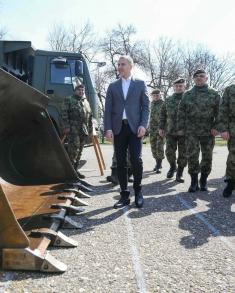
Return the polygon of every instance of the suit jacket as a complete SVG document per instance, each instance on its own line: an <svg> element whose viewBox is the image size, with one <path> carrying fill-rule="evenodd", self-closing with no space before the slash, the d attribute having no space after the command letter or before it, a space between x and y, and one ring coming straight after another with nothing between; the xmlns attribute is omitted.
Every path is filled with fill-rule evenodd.
<svg viewBox="0 0 235 293"><path fill-rule="evenodd" d="M149 116L149 98L146 85L144 81L137 79L132 77L128 91L126 99L124 97L122 87L122 80L121 78L111 83L108 88L106 98L105 104L104 125L104 131L112 130L115 136L121 131L122 125L122 120L124 108L125 108L127 118L131 129L133 133L137 134L138 128L140 126L147 128L148 124Z"/></svg>

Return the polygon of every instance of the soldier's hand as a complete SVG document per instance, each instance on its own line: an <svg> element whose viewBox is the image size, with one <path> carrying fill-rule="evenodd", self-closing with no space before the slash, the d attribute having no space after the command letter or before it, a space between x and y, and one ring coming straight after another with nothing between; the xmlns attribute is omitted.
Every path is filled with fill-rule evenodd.
<svg viewBox="0 0 235 293"><path fill-rule="evenodd" d="M211 129L211 134L214 136L216 136L220 133L215 129Z"/></svg>
<svg viewBox="0 0 235 293"><path fill-rule="evenodd" d="M223 132L221 133L221 137L225 140L229 140L230 136L228 131Z"/></svg>
<svg viewBox="0 0 235 293"><path fill-rule="evenodd" d="M113 134L112 130L107 130L105 136L108 141L112 141L113 139Z"/></svg>
<svg viewBox="0 0 235 293"><path fill-rule="evenodd" d="M146 130L143 126L139 126L137 135L140 139L141 138L145 135L146 131Z"/></svg>
<svg viewBox="0 0 235 293"><path fill-rule="evenodd" d="M163 138L165 135L165 131L163 129L159 129L159 135Z"/></svg>
<svg viewBox="0 0 235 293"><path fill-rule="evenodd" d="M70 128L66 128L64 129L63 130L63 134L65 135L69 134L70 130Z"/></svg>

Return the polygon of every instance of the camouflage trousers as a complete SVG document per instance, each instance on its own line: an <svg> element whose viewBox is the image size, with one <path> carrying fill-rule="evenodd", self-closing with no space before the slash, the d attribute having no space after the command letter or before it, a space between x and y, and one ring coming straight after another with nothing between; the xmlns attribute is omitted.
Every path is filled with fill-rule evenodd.
<svg viewBox="0 0 235 293"><path fill-rule="evenodd" d="M227 160L226 175L226 179L231 179L235 180L235 137L231 137L228 142L228 148L229 152Z"/></svg>
<svg viewBox="0 0 235 293"><path fill-rule="evenodd" d="M215 142L215 138L212 136L200 136L188 135L186 138L187 160L188 158L188 170L189 174L200 173L205 173L209 175L211 171L212 165L212 160L213 150ZM199 165L199 159L200 149L201 151L201 161Z"/></svg>
<svg viewBox="0 0 235 293"><path fill-rule="evenodd" d="M70 159L72 163L72 165L77 167L77 166L79 163L82 153L86 141L86 137L85 136L81 136L69 135L68 137L68 141L67 152Z"/></svg>
<svg viewBox="0 0 235 293"><path fill-rule="evenodd" d="M178 152L177 165L182 168L184 168L187 164L186 147L185 136L169 135L167 135L166 138L166 156L169 163L171 165L175 164L176 160L176 151L178 147Z"/></svg>
<svg viewBox="0 0 235 293"><path fill-rule="evenodd" d="M160 135L156 133L152 134L150 132L150 142L152 154L154 159L159 160L159 159L163 160L165 156L164 155L164 149L165 139L160 136Z"/></svg>

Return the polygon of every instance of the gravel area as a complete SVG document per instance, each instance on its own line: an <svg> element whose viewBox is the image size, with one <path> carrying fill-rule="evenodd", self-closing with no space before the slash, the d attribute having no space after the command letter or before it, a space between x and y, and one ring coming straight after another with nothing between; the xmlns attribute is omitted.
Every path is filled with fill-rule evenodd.
<svg viewBox="0 0 235 293"><path fill-rule="evenodd" d="M227 147L215 147L212 173L209 178L209 192L198 192L191 194L187 192L190 180L186 170L184 175L186 183L180 184L173 179L166 179L166 174L168 170L168 163L164 159L162 174L156 174L152 171L154 164L149 145L143 145L144 171L143 190L145 197L145 205L141 210L136 209L132 199L130 207L118 210L113 209L113 205L118 198L119 188L107 182L105 177L110 174L110 167L112 155L112 145L103 145L102 149L107 167L104 177L100 176L93 148L86 148L82 158L86 163L80 171L86 175L86 180L96 186L91 198L86 200L89 204L84 213L72 218L84 224L84 228L80 230L62 230L65 234L70 236L78 242L78 247L71 249L59 249L51 248L50 253L69 267L64 274L46 274L30 272L9 272L0 271L0 292L92 292L96 293L153 292L188 292L235 293L235 191L231 198L225 200L221 195L224 186L223 177L225 170Z"/></svg>

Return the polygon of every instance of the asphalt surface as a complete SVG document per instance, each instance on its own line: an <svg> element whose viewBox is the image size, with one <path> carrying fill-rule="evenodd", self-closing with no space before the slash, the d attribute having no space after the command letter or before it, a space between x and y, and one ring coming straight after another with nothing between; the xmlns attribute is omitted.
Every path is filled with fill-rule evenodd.
<svg viewBox="0 0 235 293"><path fill-rule="evenodd" d="M81 170L86 176L88 181L96 186L91 198L86 200L90 205L86 207L86 211L73 219L84 224L84 228L80 230L63 230L64 234L69 235L79 243L78 248L68 249L50 249L50 253L59 260L68 265L67 271L61 275L26 272L0 272L0 292L100 292L104 293L119 292L209 292L213 293L230 292L235 292L235 191L231 198L225 199L221 196L224 185L223 180L227 154L227 147L215 147L214 152L213 169L208 182L209 192L198 192L191 194L187 192L190 181L189 176L185 170L185 184L176 183L174 179L166 179L166 174L168 170L168 162L164 160L162 174L156 174L152 171L154 164L149 145L143 147L144 169L143 191L145 196L145 206L141 209L136 209L132 199L132 204L127 208L117 210L113 209L113 205L118 198L119 188L105 181L105 176L110 174L110 168L112 153L112 146L106 145L102 147L107 169L104 177L100 176L93 148L86 148L82 158L86 163Z"/></svg>

